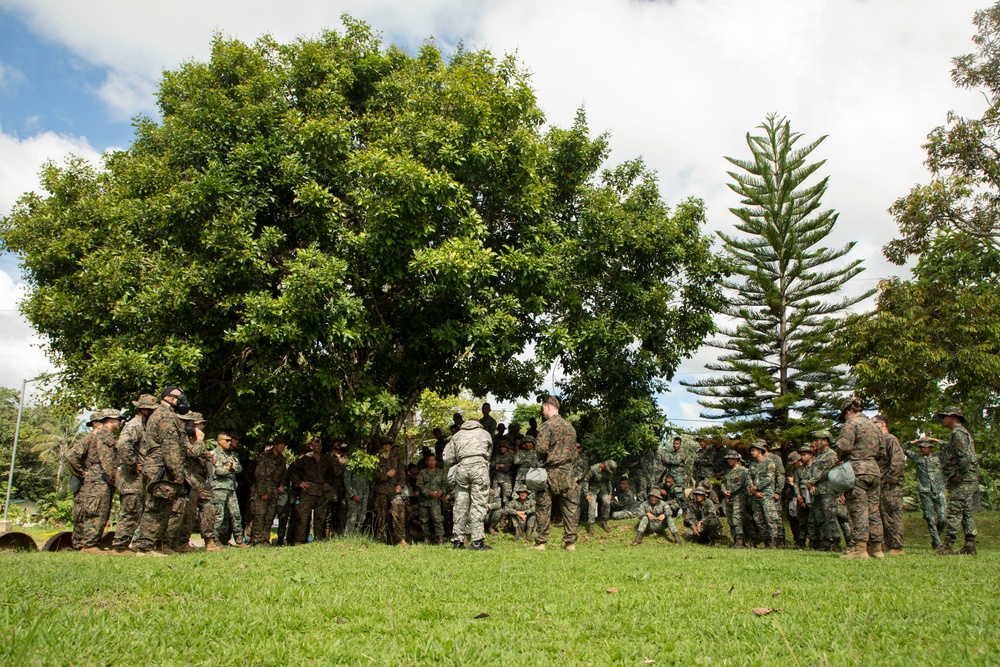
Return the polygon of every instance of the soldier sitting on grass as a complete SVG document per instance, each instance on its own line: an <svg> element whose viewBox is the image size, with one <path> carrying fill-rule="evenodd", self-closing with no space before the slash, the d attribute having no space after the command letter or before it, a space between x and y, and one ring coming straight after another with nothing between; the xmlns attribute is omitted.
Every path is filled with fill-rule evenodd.
<svg viewBox="0 0 1000 667"><path fill-rule="evenodd" d="M671 531L677 543L679 543L679 538L670 516L670 509L658 491L651 491L648 496L648 500L640 506L639 511L640 520L632 546L641 545L645 533L664 534L668 526L672 527Z"/></svg>

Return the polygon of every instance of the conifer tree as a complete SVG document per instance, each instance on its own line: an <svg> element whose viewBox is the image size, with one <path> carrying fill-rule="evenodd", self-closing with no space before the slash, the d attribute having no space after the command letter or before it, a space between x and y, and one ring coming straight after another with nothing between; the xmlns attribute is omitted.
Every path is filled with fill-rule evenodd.
<svg viewBox="0 0 1000 667"><path fill-rule="evenodd" d="M729 209L740 219L735 228L744 234L739 236L720 233L726 252L733 263L733 276L726 284L731 296L725 313L733 321L711 345L724 353L706 368L723 374L683 384L700 397L707 418L722 418L776 442L790 442L800 438L822 414L829 416L847 384L843 353L830 344L842 325L842 312L871 295L871 291L854 296L839 296L842 286L863 270L860 259L839 263L856 245L852 242L836 249L823 245L838 220L834 210L819 210L830 177L807 183L826 160L807 164L808 155L827 137L797 147L802 135L792 131L789 120L771 114L759 128L763 135L746 134L752 159L725 158L739 170L727 172L734 181L727 185L742 198L740 207Z"/></svg>

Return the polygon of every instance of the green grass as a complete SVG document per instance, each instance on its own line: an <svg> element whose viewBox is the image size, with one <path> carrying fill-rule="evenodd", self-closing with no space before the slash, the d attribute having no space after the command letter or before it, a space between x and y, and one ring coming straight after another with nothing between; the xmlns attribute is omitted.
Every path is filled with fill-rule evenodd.
<svg viewBox="0 0 1000 667"><path fill-rule="evenodd" d="M1000 514L980 514L980 556L934 558L920 517L908 515L908 556L878 561L840 561L835 555L792 551L737 551L693 545L672 546L660 538L629 548L633 522L618 522L613 533L581 543L574 554L551 547L545 552L530 551L506 537L493 539L495 551L480 553L425 546L398 549L352 539L280 549L237 549L156 559L115 558L72 553L0 555L0 664L385 665L609 665L987 665L1000 661ZM758 618L750 611L755 607L780 608L780 612Z"/></svg>

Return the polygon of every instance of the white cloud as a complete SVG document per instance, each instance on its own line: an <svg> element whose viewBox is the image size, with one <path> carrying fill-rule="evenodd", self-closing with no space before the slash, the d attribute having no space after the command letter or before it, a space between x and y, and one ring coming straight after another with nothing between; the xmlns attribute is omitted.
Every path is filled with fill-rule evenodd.
<svg viewBox="0 0 1000 667"><path fill-rule="evenodd" d="M13 387L20 387L21 380L35 377L41 373L53 371L53 367L40 347L41 341L34 331L17 310L17 305L23 295L25 285L14 280L8 273L0 271L0 386Z"/></svg>
<svg viewBox="0 0 1000 667"><path fill-rule="evenodd" d="M15 68L0 61L0 90L4 89L21 82L24 80L24 76L22 72Z"/></svg>
<svg viewBox="0 0 1000 667"><path fill-rule="evenodd" d="M40 186L38 176L42 165L48 161L62 162L68 155L72 154L98 165L101 155L89 143L85 138L58 134L51 132L40 133L24 139L4 133L0 128L0 215L6 215L20 196L25 192L38 190Z"/></svg>

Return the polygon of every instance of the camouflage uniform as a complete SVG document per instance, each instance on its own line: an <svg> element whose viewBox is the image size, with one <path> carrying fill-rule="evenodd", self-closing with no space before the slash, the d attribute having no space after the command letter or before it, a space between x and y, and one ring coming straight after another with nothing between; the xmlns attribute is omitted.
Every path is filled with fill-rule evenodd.
<svg viewBox="0 0 1000 667"><path fill-rule="evenodd" d="M811 511L811 517L816 525L821 546L829 548L840 547L840 530L838 524L838 507L837 496L831 489L827 476L829 472L837 463L836 455L832 448L827 447L823 452L817 453L808 469L808 474L805 479L806 483L815 486Z"/></svg>
<svg viewBox="0 0 1000 667"><path fill-rule="evenodd" d="M927 524L933 547L937 549L941 544L940 533L945 531L947 524L947 502L939 455L935 453L925 456L921 451L907 448L904 453L914 464L917 472L918 490L923 516Z"/></svg>
<svg viewBox="0 0 1000 667"><path fill-rule="evenodd" d="M630 488L623 492L619 489L614 495L611 500L611 518L615 520L637 518L640 503Z"/></svg>
<svg viewBox="0 0 1000 667"><path fill-rule="evenodd" d="M978 487L978 460L972 436L963 424L957 424L952 428L949 441L943 445L939 454L942 474L947 485L948 507L948 522L945 543L950 546L957 536L960 526L964 531L966 544L974 544L978 533L972 507L972 497Z"/></svg>
<svg viewBox="0 0 1000 667"><path fill-rule="evenodd" d="M849 461L855 475L855 487L845 494L852 527L852 539L855 547L871 544L880 544L883 540L882 522L879 505L880 473L876 459L882 447L882 432L863 414L849 419L840 430L834 448L842 461Z"/></svg>
<svg viewBox="0 0 1000 667"><path fill-rule="evenodd" d="M589 505L586 500L586 497L589 493L589 487L586 479L590 469L589 459L585 452L580 451L574 464L573 475L579 488L579 492L578 496L579 500L578 504L580 513L579 519L585 519L584 511L589 515Z"/></svg>
<svg viewBox="0 0 1000 667"><path fill-rule="evenodd" d="M117 473L118 457L113 433L109 429L102 428L89 434L65 455L72 474L83 479L82 486L75 496L72 512L73 522L72 544L74 549L97 548L108 521Z"/></svg>
<svg viewBox="0 0 1000 667"><path fill-rule="evenodd" d="M605 523L610 517L611 483L615 468L610 468L606 471L602 471L601 467L605 463L599 463L591 466L586 476L587 492L590 497L588 504L588 523L593 524L598 517Z"/></svg>
<svg viewBox="0 0 1000 667"><path fill-rule="evenodd" d="M214 533L219 540L223 542L225 523L229 522L233 539L239 543L243 536L242 517L236 495L237 482L236 475L242 472L242 466L235 451L226 451L220 446L212 450L214 470L210 484L212 492L215 516Z"/></svg>
<svg viewBox="0 0 1000 667"><path fill-rule="evenodd" d="M145 455L143 465L143 480L146 490L143 512L137 534L133 539L132 548L141 552L149 551L166 538L166 531L175 498L165 498L149 493L150 485L161 480L179 485L185 482L184 463L188 439L181 421L170 404L162 399L160 405L147 420L145 431Z"/></svg>
<svg viewBox="0 0 1000 667"><path fill-rule="evenodd" d="M290 484L299 491L299 501L295 508L295 542L299 544L307 542L311 522L314 539L318 541L326 538L326 523L328 508L327 490L332 480L332 463L329 455L321 452L318 459L311 453L295 460L290 467L289 474ZM307 489L299 486L305 482L310 485Z"/></svg>
<svg viewBox="0 0 1000 667"><path fill-rule="evenodd" d="M536 450L519 449L514 456L514 463L517 467L517 472L515 482L515 487L525 485L525 478L529 470L533 468L541 467Z"/></svg>
<svg viewBox="0 0 1000 667"><path fill-rule="evenodd" d="M481 416L477 421L489 434L492 438L496 434L497 426L497 421L490 415L488 416Z"/></svg>
<svg viewBox="0 0 1000 667"><path fill-rule="evenodd" d="M679 486L684 487L686 482L685 473L686 456L683 450L674 451L672 445L666 453L662 455L664 471L659 480L660 488L664 488L665 484L665 479L667 475L672 475Z"/></svg>
<svg viewBox="0 0 1000 667"><path fill-rule="evenodd" d="M255 470L255 481L251 505L253 519L251 535L253 546L266 546L270 544L271 527L277 511L277 500L279 492L279 487L284 487L287 469L287 464L284 455L277 453L273 447L260 455Z"/></svg>
<svg viewBox="0 0 1000 667"><path fill-rule="evenodd" d="M536 545L544 545L548 540L551 527L551 511L553 500L559 498L564 528L563 540L566 545L573 545L577 540L577 530L579 515L579 488L574 475L574 463L577 457L575 429L557 413L540 427L536 442L537 455L546 468L547 476L546 488L536 494L536 509L537 531L535 538Z"/></svg>
<svg viewBox="0 0 1000 667"><path fill-rule="evenodd" d="M447 479L443 468L436 468L432 470L428 468L420 472L417 479L417 485L419 492L419 509L421 525L424 538L429 541L431 536L431 522L433 519L434 529L434 535L438 538L444 538L444 524L441 499L447 492ZM434 498L430 494L435 491L442 492L440 496Z"/></svg>
<svg viewBox="0 0 1000 667"><path fill-rule="evenodd" d="M658 533L663 534L665 530L669 527L670 511L666 503L661 500L652 505L648 500L639 506L639 515L640 519L637 529L637 535L635 543L641 542L641 537L646 534L653 533ZM650 519L648 514L652 514L654 517L658 516L665 515L665 520Z"/></svg>
<svg viewBox="0 0 1000 667"><path fill-rule="evenodd" d="M508 503L504 509L504 513L514 527L516 539L520 539L523 535L529 536L534 529L536 521L535 513L536 509L535 501L529 493L523 503L517 495ZM526 514L524 520L517 516L517 512L522 512Z"/></svg>
<svg viewBox="0 0 1000 667"><path fill-rule="evenodd" d="M880 510L883 526L884 545L891 550L902 550L904 545L903 506L903 480L905 472L905 457L899 440L891 434L884 433L882 447L884 454L878 461L881 475Z"/></svg>
<svg viewBox="0 0 1000 667"><path fill-rule="evenodd" d="M453 512L453 533L456 541L461 540L466 535L470 536L471 546L481 545L484 537L484 522L486 515L490 485L488 464L492 447L492 438L476 421L471 420L464 423L445 448L444 458L447 466L455 465L458 469L455 479L456 488Z"/></svg>
<svg viewBox="0 0 1000 667"><path fill-rule="evenodd" d="M167 540L172 548L188 546L196 521L200 518L199 532L207 544L217 542L214 497L208 481L211 468L212 453L205 447L203 440L191 444L190 438L186 444L185 465L186 479L190 487L188 496L175 499L167 532Z"/></svg>
<svg viewBox="0 0 1000 667"><path fill-rule="evenodd" d="M769 452L766 457L774 464L775 470L775 480L771 519L772 525L776 528L775 539L777 545L782 546L786 545L786 533L780 505L780 500L784 495L784 491L786 483L786 471L780 454L775 452Z"/></svg>
<svg viewBox="0 0 1000 667"><path fill-rule="evenodd" d="M345 522L345 535L353 535L359 533L363 525L368 505L370 482L367 476L353 469L348 465L345 469L344 477L347 507ZM353 500L357 497L358 501Z"/></svg>
<svg viewBox="0 0 1000 667"><path fill-rule="evenodd" d="M120 499L120 513L117 519L115 529L115 536L112 547L116 550L123 550L128 548L140 522L144 495L143 491L142 474L138 468L143 465L144 451L143 443L145 428L141 414L137 414L122 428L117 441L117 447L119 459L119 467L117 477L117 487Z"/></svg>
<svg viewBox="0 0 1000 667"><path fill-rule="evenodd" d="M633 468L633 472L630 476L630 484L634 486L637 492L647 496L655 483L654 472L656 453L656 449L652 449L643 452L638 455L638 459ZM591 492L591 497L598 500ZM610 497L610 486L607 493Z"/></svg>
<svg viewBox="0 0 1000 667"><path fill-rule="evenodd" d="M793 496L796 502L798 531L796 535L796 544L800 547L804 547L808 544L813 548L819 548L819 535L817 519L812 511L815 500L812 493L807 488L807 480L812 470L811 463L803 464L796 468L793 473ZM804 505L798 503L798 497L802 496Z"/></svg>
<svg viewBox="0 0 1000 667"><path fill-rule="evenodd" d="M748 490L752 483L748 470L740 464L729 469L723 479L722 484L722 489L730 494L727 499L725 509L732 536L736 543L742 542L744 535L743 529L749 509L749 495Z"/></svg>
<svg viewBox="0 0 1000 667"><path fill-rule="evenodd" d="M513 482L511 476L511 472L514 467L514 455L508 450L506 454L501 454L497 456L493 465L494 469L494 475L492 484L499 489L500 493L501 502L505 503L511 498L513 486Z"/></svg>
<svg viewBox="0 0 1000 667"><path fill-rule="evenodd" d="M396 490L397 486L402 487L405 483L405 466L399 455L399 449L391 448L388 458L379 452L379 464L374 473L374 513L376 538L390 544L396 543L405 539L405 500ZM394 474L391 478L387 474L394 470Z"/></svg>
<svg viewBox="0 0 1000 667"><path fill-rule="evenodd" d="M762 538L767 546L774 546L776 542L777 530L774 520L776 513L774 507L775 469L773 461L766 457L751 464L749 471L751 482L751 487L763 495L759 498L750 493L750 505L754 522L761 534Z"/></svg>
<svg viewBox="0 0 1000 667"><path fill-rule="evenodd" d="M721 527L715 503L706 497L703 503L694 502L689 506L688 513L684 516L691 525L692 529L700 523L702 524L698 535L690 534L689 538L700 543L713 544L721 531Z"/></svg>
<svg viewBox="0 0 1000 667"><path fill-rule="evenodd" d="M696 484L701 480L714 478L715 460L715 452L713 447L708 447L700 447L695 454L692 467L693 471L693 482ZM684 487L684 480L675 480L679 486Z"/></svg>
<svg viewBox="0 0 1000 667"><path fill-rule="evenodd" d="M504 517L502 510L504 504L501 502L499 489L495 486L491 487L487 498L486 509L486 515L484 520L485 528L493 533L497 533L497 529Z"/></svg>

